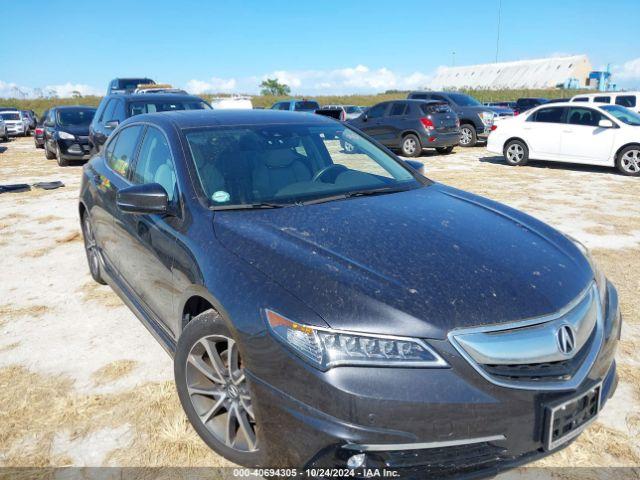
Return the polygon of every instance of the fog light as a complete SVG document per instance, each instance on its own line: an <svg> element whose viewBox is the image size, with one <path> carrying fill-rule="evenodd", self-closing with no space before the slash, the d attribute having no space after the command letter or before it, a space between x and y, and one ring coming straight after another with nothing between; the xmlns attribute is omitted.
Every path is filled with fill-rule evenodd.
<svg viewBox="0 0 640 480"><path fill-rule="evenodd" d="M366 456L365 452L351 456L348 460L347 463L347 467L351 469L355 469L360 468L365 466Z"/></svg>

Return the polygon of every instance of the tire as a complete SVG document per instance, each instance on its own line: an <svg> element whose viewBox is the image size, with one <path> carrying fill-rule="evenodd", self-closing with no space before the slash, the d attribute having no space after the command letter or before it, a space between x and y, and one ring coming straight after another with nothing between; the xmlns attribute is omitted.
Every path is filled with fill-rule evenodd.
<svg viewBox="0 0 640 480"><path fill-rule="evenodd" d="M61 151L58 145L56 145L56 154L57 162L60 167L65 167L69 165L69 164L68 160L64 159L62 156Z"/></svg>
<svg viewBox="0 0 640 480"><path fill-rule="evenodd" d="M49 150L46 145L46 142L45 145L43 147L45 151L45 158L49 160L56 158L54 153Z"/></svg>
<svg viewBox="0 0 640 480"><path fill-rule="evenodd" d="M416 135L412 134L406 134L402 139L401 148L401 152L403 156L408 157L418 157L422 152L422 146L419 139Z"/></svg>
<svg viewBox="0 0 640 480"><path fill-rule="evenodd" d="M449 154L453 152L454 146L449 146L447 147L437 147L436 150L439 154Z"/></svg>
<svg viewBox="0 0 640 480"><path fill-rule="evenodd" d="M85 211L82 215L81 220L81 227L84 241L85 251L91 276L98 284L106 285L106 283L102 276L101 265L98 251L96 245L94 231L89 214Z"/></svg>
<svg viewBox="0 0 640 480"><path fill-rule="evenodd" d="M628 176L640 176L640 145L632 145L627 147L626 147L620 151L616 158L616 166L621 173Z"/></svg>
<svg viewBox="0 0 640 480"><path fill-rule="evenodd" d="M459 145L463 147L472 147L476 146L477 142L477 133L475 127L471 124L465 124L460 125L460 138Z"/></svg>
<svg viewBox="0 0 640 480"><path fill-rule="evenodd" d="M192 426L207 445L219 454L237 464L252 467L263 465L264 454L260 447L264 443L256 427L256 417L254 413L254 396L249 383L242 370L241 354L233 336L222 317L212 309L197 316L188 323L178 341L174 361L174 373L177 390L183 408ZM231 417L231 432L235 432L233 442L223 438L230 412L234 412ZM218 370L214 369L210 354L217 356ZM231 361L227 355L229 351L237 353L230 356L237 361ZM205 423L202 417L211 415ZM247 428L250 433L247 437L244 433ZM199 389L199 393L194 393L194 389Z"/></svg>
<svg viewBox="0 0 640 480"><path fill-rule="evenodd" d="M505 144L503 151L504 156L508 164L514 166L521 166L526 165L529 159L529 153L527 145L523 141L515 139L516 140L511 140Z"/></svg>

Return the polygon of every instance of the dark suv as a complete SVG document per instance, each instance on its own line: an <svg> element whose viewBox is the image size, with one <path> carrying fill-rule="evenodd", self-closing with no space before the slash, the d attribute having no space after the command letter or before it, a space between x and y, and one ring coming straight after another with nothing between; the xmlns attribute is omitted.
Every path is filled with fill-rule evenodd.
<svg viewBox="0 0 640 480"><path fill-rule="evenodd" d="M408 95L408 99L434 100L446 102L458 116L460 121L460 137L459 144L464 147L472 147L476 145L479 139L485 141L491 130L495 117L501 114L496 110L504 107L488 107L483 105L476 99L466 94L454 92L412 92ZM510 116L513 116L512 110Z"/></svg>
<svg viewBox="0 0 640 480"><path fill-rule="evenodd" d="M359 129L389 148L400 150L403 156L410 157L419 156L424 148L434 148L440 153L450 153L459 141L459 121L457 116L446 103L439 101L409 100L383 102L373 106L357 118L347 121L353 126Z"/></svg>
<svg viewBox="0 0 640 480"><path fill-rule="evenodd" d="M156 83L153 80L145 77L140 78L116 78L111 81L107 90L107 95L115 93L130 93L134 91L140 85L152 85Z"/></svg>
<svg viewBox="0 0 640 480"><path fill-rule="evenodd" d="M186 94L161 93L153 94L115 94L104 97L99 106L89 130L89 141L93 153L98 152L116 126L129 117L140 114L181 110L195 110L210 109L211 107L208 103L199 97Z"/></svg>
<svg viewBox="0 0 640 480"><path fill-rule="evenodd" d="M47 159L57 159L58 165L67 166L69 160L87 160L90 156L90 148L88 142L88 134L89 126L97 109L92 107L80 106L59 106L49 110L43 124L43 135L45 155Z"/></svg>

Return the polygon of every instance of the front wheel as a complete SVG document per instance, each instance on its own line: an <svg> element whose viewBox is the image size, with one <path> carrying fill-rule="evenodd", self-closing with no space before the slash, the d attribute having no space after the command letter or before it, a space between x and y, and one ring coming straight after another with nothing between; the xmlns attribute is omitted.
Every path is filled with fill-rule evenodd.
<svg viewBox="0 0 640 480"><path fill-rule="evenodd" d="M416 135L412 134L408 134L402 139L401 150L402 155L406 157L416 157L420 155L422 151L422 147L419 139Z"/></svg>
<svg viewBox="0 0 640 480"><path fill-rule="evenodd" d="M254 396L244 372L244 363L238 345L222 317L212 309L197 316L187 324L178 341L174 363L174 372L177 390L183 408L195 430L210 448L235 463L246 466L257 466L263 464L259 430L259 423L256 419Z"/></svg>
<svg viewBox="0 0 640 480"><path fill-rule="evenodd" d="M437 147L436 150L439 154L449 154L453 151L454 147L455 146L449 146L445 147Z"/></svg>
<svg viewBox="0 0 640 480"><path fill-rule="evenodd" d="M64 159L61 152L59 145L56 145L56 154L57 162L60 167L64 167L69 165L68 160Z"/></svg>
<svg viewBox="0 0 640 480"><path fill-rule="evenodd" d="M51 152L47 146L46 141L44 145L45 154L45 158L49 160L51 160L55 158L55 153Z"/></svg>
<svg viewBox="0 0 640 480"><path fill-rule="evenodd" d="M528 162L529 156L528 148L525 143L520 140L511 140L505 145L504 150L504 156L508 164L514 166L523 166Z"/></svg>
<svg viewBox="0 0 640 480"><path fill-rule="evenodd" d="M477 143L477 134L476 130L474 126L470 124L463 124L460 128L460 139L459 144L463 147L474 147Z"/></svg>
<svg viewBox="0 0 640 480"><path fill-rule="evenodd" d="M640 146L636 145L632 145L623 149L618 155L616 159L616 166L621 173L628 176L640 176Z"/></svg>

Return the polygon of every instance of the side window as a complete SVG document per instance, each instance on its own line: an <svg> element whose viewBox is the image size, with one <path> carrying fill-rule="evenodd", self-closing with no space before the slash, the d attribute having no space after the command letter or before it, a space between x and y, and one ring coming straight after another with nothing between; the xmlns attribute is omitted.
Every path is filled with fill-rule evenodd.
<svg viewBox="0 0 640 480"><path fill-rule="evenodd" d="M113 99L111 99L106 106L99 120L100 123L104 123L108 121L113 119L113 113L115 106L116 101Z"/></svg>
<svg viewBox="0 0 640 480"><path fill-rule="evenodd" d="M436 100L442 101L448 104L450 103L448 99L441 95L436 94L432 94L434 95L431 95L431 99Z"/></svg>
<svg viewBox="0 0 640 480"><path fill-rule="evenodd" d="M550 107L548 108L543 108L537 111L527 119L528 122L551 123L563 123L563 114L566 108L562 107Z"/></svg>
<svg viewBox="0 0 640 480"><path fill-rule="evenodd" d="M579 97L572 100L574 102L588 102L588 97Z"/></svg>
<svg viewBox="0 0 640 480"><path fill-rule="evenodd" d="M599 97L594 97L594 102L605 103L610 103L611 101L611 97L609 96L597 96Z"/></svg>
<svg viewBox="0 0 640 480"><path fill-rule="evenodd" d="M588 108L570 108L568 115L568 123L573 125L577 125L597 127L601 119L604 118L598 111Z"/></svg>
<svg viewBox="0 0 640 480"><path fill-rule="evenodd" d="M55 124L55 110L50 110L48 113L47 117L46 122L45 122L47 126L54 126Z"/></svg>
<svg viewBox="0 0 640 480"><path fill-rule="evenodd" d="M390 116L397 116L405 114L407 105L405 102L395 102L394 104L393 102L391 109L389 113Z"/></svg>
<svg viewBox="0 0 640 480"><path fill-rule="evenodd" d="M367 117L371 119L376 118L382 117L388 105L387 103L383 103L374 106L370 108L367 112Z"/></svg>
<svg viewBox="0 0 640 480"><path fill-rule="evenodd" d="M165 137L157 128L149 127L143 140L133 174L132 181L137 184L157 183L163 186L167 193L169 201L172 202L176 199L177 194L175 169L170 149Z"/></svg>
<svg viewBox="0 0 640 480"><path fill-rule="evenodd" d="M618 105L623 106L628 108L635 107L637 104L636 97L632 95L626 95L622 96L622 95L616 97L615 102Z"/></svg>
<svg viewBox="0 0 640 480"><path fill-rule="evenodd" d="M111 119L114 119L120 121L118 122L123 122L126 118L125 109L123 100L117 99L119 100L114 100L115 105L114 108Z"/></svg>
<svg viewBox="0 0 640 480"><path fill-rule="evenodd" d="M290 108L290 102L282 102L280 105L280 110L289 110Z"/></svg>
<svg viewBox="0 0 640 480"><path fill-rule="evenodd" d="M414 94L410 96L413 99L425 100L429 97L425 94Z"/></svg>
<svg viewBox="0 0 640 480"><path fill-rule="evenodd" d="M135 153L142 127L140 126L133 126L123 129L119 134L117 140L111 154L107 156L107 163L117 173L126 178L128 175L130 165Z"/></svg>

